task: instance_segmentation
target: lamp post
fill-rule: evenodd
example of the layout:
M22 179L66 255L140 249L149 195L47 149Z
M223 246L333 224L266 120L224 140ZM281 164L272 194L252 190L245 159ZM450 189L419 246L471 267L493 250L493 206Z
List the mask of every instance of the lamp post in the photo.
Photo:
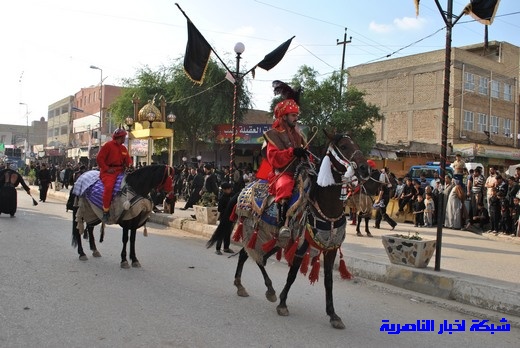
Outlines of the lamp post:
M176 115L171 112L167 115L167 117L166 118L169 124L172 128L172 134L169 140L169 155L168 162L171 167L173 167L173 145L174 135L173 128L173 124L176 120Z
M25 158L26 160L29 156L29 123L28 121L29 117L28 104L24 103L25 102L20 102L19 105L24 105L26 109L26 114L25 112L26 120L26 133L25 152Z
M134 123L134 118L130 116L129 116L125 118L125 124L127 129L128 135L128 152L131 158L132 158L132 162L135 163L135 162L133 159L132 153L131 150L131 141L132 143L131 133L132 127Z
M100 85L99 96L100 106L99 111L100 131L100 135L99 144L101 147L102 129L103 122L102 113L102 108L103 104L102 101L103 101L102 97L103 75L103 70L97 66L91 65L90 68L92 69L99 70L100 72Z
M232 137L230 155L230 178L233 178L234 171L235 153L235 148L236 126L236 118L238 107L238 92L240 85L241 81L239 73L241 55L245 50L245 45L241 42L237 42L234 47L234 50L236 54L236 67L234 87L233 111L232 118Z

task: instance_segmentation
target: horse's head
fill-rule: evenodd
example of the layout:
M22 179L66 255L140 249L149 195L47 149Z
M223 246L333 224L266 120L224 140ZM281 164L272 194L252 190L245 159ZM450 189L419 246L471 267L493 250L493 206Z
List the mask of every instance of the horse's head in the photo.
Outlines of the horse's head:
M359 147L347 133L330 133L323 131L329 140L326 157L327 155L330 159L331 167L334 172L339 173L348 178L355 176L359 179L363 180L367 180L370 176L371 171L366 159Z

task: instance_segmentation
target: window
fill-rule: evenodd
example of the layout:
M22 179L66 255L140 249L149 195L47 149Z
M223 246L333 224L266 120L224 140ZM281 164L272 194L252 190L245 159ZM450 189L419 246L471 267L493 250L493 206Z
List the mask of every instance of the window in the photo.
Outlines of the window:
M473 131L474 120L474 116L473 112L469 111L464 111L464 119L463 130L469 131Z
M484 95L488 95L489 83L489 79L486 77L480 77L479 84L479 93Z
M477 128L478 126L478 131L481 132L487 131L487 114L479 113L478 116L478 123Z
M475 87L474 79L474 75L466 72L465 75L465 80L464 89L468 91L474 91Z
M491 97L495 98L499 98L499 89L500 85L498 81L492 81L491 84Z
M498 132L499 118L496 116L490 116L490 128L489 130L491 133L498 134Z
M504 119L503 125L504 131L504 135L508 137L511 136L511 119Z
M508 101L512 101L512 85L508 84L504 84L504 100Z

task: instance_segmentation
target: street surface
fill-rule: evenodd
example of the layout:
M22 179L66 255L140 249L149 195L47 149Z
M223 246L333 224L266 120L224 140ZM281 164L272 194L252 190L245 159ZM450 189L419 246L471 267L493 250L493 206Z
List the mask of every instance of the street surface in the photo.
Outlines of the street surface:
M71 247L71 212L65 212L65 202L52 197L34 208L28 195L18 190L18 213L11 219L3 213L0 217L0 347L318 347L519 347L520 329L513 327L508 331L492 333L469 331L474 319L485 319L488 312L471 308L465 314L450 310L451 302L431 299L403 290L360 279L343 282L335 272L334 295L336 312L347 326L345 330L332 329L326 312L322 273L318 284L311 286L306 278L299 275L288 297L289 317L279 317L276 312L276 304L265 300L265 289L259 269L250 261L246 262L242 280L251 297L238 298L233 282L237 257L216 256L213 249L205 249L205 241L182 231L159 225L148 224L148 237L144 237L140 229L135 248L143 268L124 270L119 267L121 247L121 229L112 225L107 228L104 242L97 246L103 257L94 259L84 246L90 260L85 262L79 261L76 250ZM401 326L423 320L433 320L433 330L424 332L402 332L398 335L380 331L384 319ZM282 289L288 270L287 265L272 259L267 268L278 294ZM441 325L465 320L465 330L439 333Z

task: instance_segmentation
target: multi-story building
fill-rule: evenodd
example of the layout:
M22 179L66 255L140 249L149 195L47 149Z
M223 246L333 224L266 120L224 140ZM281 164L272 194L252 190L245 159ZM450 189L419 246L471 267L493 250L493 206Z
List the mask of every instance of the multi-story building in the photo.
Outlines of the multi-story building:
M460 150L468 159L488 165L504 166L520 162L519 139L518 85L520 54L520 48L509 43L493 41L486 48L481 44L452 49L451 62L451 78L448 119L447 150L449 156ZM395 151L399 155L410 153L416 155L425 154L425 159L438 157L441 152L445 49L374 63L359 65L348 69L349 85L366 92L365 100L378 106L384 116L384 120L375 124L378 148Z
M47 149L51 157L71 158L77 161L82 157L94 157L100 145L110 139L110 135L114 129L114 124L108 111L109 106L121 93L121 87L108 85L103 85L101 91L99 86L83 88L73 96L69 96L49 105L48 112Z

